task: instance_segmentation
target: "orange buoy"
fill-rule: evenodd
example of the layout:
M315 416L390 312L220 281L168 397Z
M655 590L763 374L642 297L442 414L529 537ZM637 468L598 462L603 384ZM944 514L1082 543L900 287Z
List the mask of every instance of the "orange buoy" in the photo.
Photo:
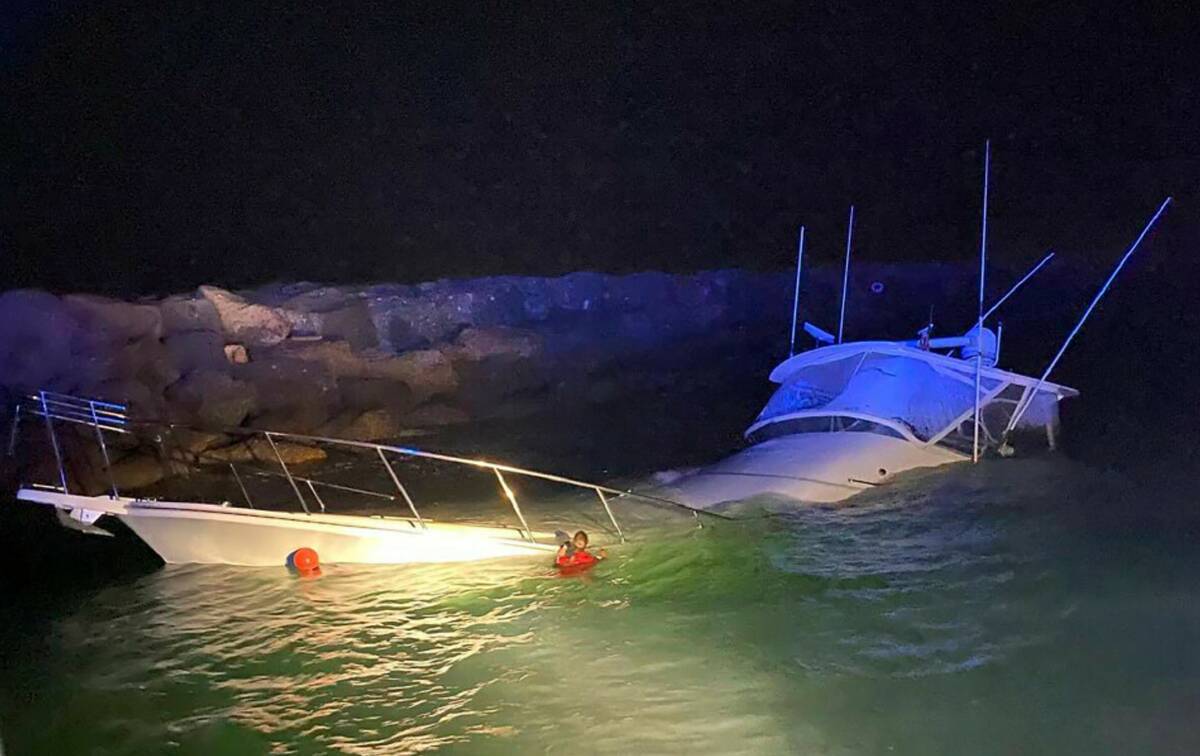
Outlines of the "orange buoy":
M308 575L319 574L320 570L318 554L314 549L307 547L301 547L288 555L287 562L288 566L303 575Z

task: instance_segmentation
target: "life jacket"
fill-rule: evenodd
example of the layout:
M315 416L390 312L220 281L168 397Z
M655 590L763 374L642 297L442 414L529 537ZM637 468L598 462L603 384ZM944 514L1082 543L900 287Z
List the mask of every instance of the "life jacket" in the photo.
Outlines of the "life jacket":
M595 556L586 551L575 550L569 553L556 557L556 566L562 569L581 569L594 565L598 560Z

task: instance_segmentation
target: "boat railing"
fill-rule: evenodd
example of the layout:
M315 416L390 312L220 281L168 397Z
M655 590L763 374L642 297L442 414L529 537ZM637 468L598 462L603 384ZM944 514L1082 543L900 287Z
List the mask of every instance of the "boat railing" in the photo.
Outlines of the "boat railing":
M15 454L22 414L44 417L50 443L55 459L59 482L57 489L68 494L68 479L64 457L64 452L54 425L55 420L93 428L102 456L112 496L117 498L118 492L111 470L112 464L104 433L130 434L126 406L95 399L77 397L43 390L25 397L25 401L18 402L14 409L8 444L9 457Z
M304 513L312 515L314 507L322 513L328 511L321 490L356 494L403 504L418 527L427 528L428 522L394 464L399 459L421 459L480 470L493 476L503 498L518 520L523 537L532 542L536 539L509 479L513 477L537 479L593 493L618 538L625 541L625 533L613 512L612 499L621 497L689 512L700 526L702 515L726 519L721 514L706 512L666 498L506 464L404 446L279 431L237 427L212 430L249 441L255 438L265 440L269 459L278 465L278 471L256 470L257 474L285 479ZM23 416L42 417L53 452L59 485L48 487L70 494L65 453L56 424L63 423L91 428L99 446L109 493L114 499L120 496L105 433L138 436L140 431L153 431L161 450L164 429L168 437L178 430L196 430L183 424L131 419L125 405L45 391L26 396L15 408L10 432L9 453L14 453ZM335 447L376 457L395 491L385 492L320 480L297 472L295 463L289 465L280 449L280 443ZM226 463L248 508L255 508L243 476L233 460Z

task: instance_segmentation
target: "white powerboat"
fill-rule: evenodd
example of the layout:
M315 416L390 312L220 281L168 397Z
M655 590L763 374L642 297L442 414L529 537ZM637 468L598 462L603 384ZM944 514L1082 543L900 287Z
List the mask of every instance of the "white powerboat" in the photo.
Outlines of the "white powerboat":
M837 502L885 482L900 472L971 460L975 436L975 359L969 349L965 358L938 353L939 339L928 349L902 342L868 341L825 346L793 356L776 367L769 378L779 386L745 435L751 446L725 459L675 480L661 494L692 506L711 509L724 503L765 495L812 503ZM1014 428L1044 430L1047 443L1053 447L1059 426L1058 401L1079 395L1074 389L996 368L992 353L981 370L981 442L985 448L998 448L1018 407L1026 406ZM973 342L973 335L954 340L939 340L941 345Z
M119 519L168 564L195 563L270 566L284 565L288 555L300 548L313 548L325 563L428 563L479 560L510 556L551 554L556 550L551 533L527 532L519 528L487 527L408 518L272 511L220 504L157 501L124 497L72 495L55 490L24 488L17 493L20 500L52 506L83 522L108 515Z
M269 431L232 431L262 441L256 447L276 470L241 470L229 461L230 489L240 491L243 504L148 499L121 495L111 473L112 437L161 441L173 427L130 421L122 405L42 391L25 399L16 409L10 436L10 452L15 450L23 415L44 422L56 482L21 484L17 500L52 507L62 525L93 534L112 535L100 527L106 517L122 522L168 564L193 563L262 566L282 566L298 549L313 549L325 563L427 563L471 561L518 556L553 556L563 539L559 532L532 530L509 481L518 476L585 492L602 509L603 517L590 520L611 526L610 534L621 541L626 537L613 511L612 498L629 497L660 507L681 508L668 500L516 467L411 448ZM501 499L507 503L516 524L443 521L422 515L398 471L401 460L421 460L479 472L494 478ZM301 447L336 449L378 461L394 488L388 493L301 476L279 451ZM109 489L104 493L78 492L88 484L71 480L68 449L84 441L92 441ZM404 517L337 513L326 507L347 496L356 501L366 497L401 505L408 511ZM277 491L257 507L244 482L251 473L257 478L272 475L289 495L280 498ZM292 493L300 511L280 511ZM701 513L682 508L698 524ZM64 425L83 433L69 433Z
M851 206L838 332L836 336L806 322L803 328L819 344L812 350L795 355L804 233L800 230L791 336L792 354L772 371L769 379L780 386L745 434L751 446L715 464L668 480L662 475L656 493L710 511L758 496L760 503L774 509L801 503L837 503L906 471L980 459L990 449L1004 456L1012 455L1011 434L1043 429L1050 449L1055 446L1059 425L1058 402L1079 395L1077 390L1047 381L1051 372L1116 277L1170 203L1168 196L1134 241L1038 379L997 368L1001 334L984 326L989 316L1054 257L1051 252L985 312L984 307L984 275L986 256L986 166L978 320L964 336L932 339L932 322L920 331L917 340L842 342L854 214Z

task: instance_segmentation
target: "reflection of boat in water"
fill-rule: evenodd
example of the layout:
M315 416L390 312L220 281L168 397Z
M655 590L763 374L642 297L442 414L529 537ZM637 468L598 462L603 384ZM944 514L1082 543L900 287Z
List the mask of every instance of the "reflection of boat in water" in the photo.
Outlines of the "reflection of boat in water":
M689 473L664 485L661 494L706 510L757 496L775 496L802 502L824 503L841 501L905 471L979 459L989 449L1007 457L1014 452L1009 439L1014 432L1043 431L1047 446L1054 448L1059 425L1058 402L1079 392L1046 379L1122 268L1171 201L1167 198L1126 252L1039 379L999 369L1000 334L984 327L989 316L1053 257L1048 255L985 312L982 261L980 281L979 314L975 325L962 337L931 339L932 322L920 332L918 340L841 342L851 247L848 234L841 314L837 337L805 322L803 329L818 341L816 349L794 354L804 233L801 229L792 330L793 355L774 368L769 378L780 386L745 434L749 447L717 463Z
M16 494L19 500L53 507L61 524L88 533L110 535L99 526L105 517L120 520L166 562L279 566L298 548L313 548L326 563L430 563L471 561L513 556L553 556L560 545L553 531L532 529L510 481L516 478L583 492L601 513L614 538L625 538L613 509L613 498L625 496L662 507L682 508L667 499L633 493L542 472L411 448L268 431L234 429L276 466L274 471L239 469L233 462L226 463L228 490L241 504L132 498L119 493L110 460L118 447L127 450L148 442L161 445L175 426L131 421L124 406L41 391L17 405L10 437L10 453L28 424L20 422L23 416L43 423L56 482L22 485ZM453 467L457 478L472 471L491 478L513 517L513 523L447 521L423 515L402 477L408 472L403 461L419 461ZM372 457L393 487L385 492L302 476L285 459L280 447L294 451L305 447ZM365 500L398 504L408 513L400 517L341 513L345 504ZM96 481L71 481L72 461L86 465L89 458L97 463L107 492L95 494ZM285 484L285 497L279 497L280 486L256 503L246 484L268 475ZM278 511L280 503L294 496L300 511ZM694 519L700 513L681 507Z

